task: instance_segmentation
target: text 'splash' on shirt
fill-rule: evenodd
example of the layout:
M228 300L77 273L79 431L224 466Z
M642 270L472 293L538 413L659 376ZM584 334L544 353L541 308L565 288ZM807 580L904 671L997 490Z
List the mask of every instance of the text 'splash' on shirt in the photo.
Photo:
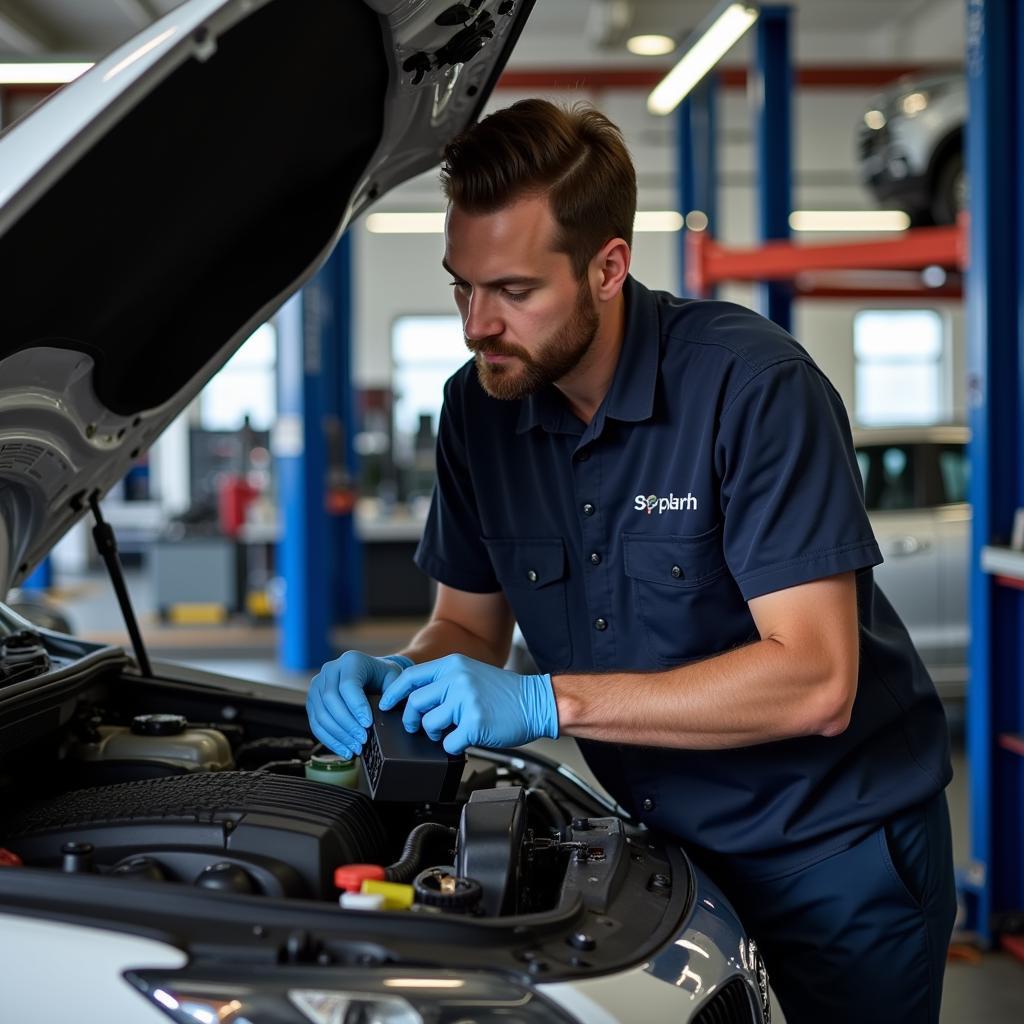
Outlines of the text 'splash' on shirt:
M713 655L759 639L747 600L841 572L856 571L860 633L860 676L851 725L837 738L814 736L721 751L687 751L580 741L586 760L609 791L644 823L679 836L693 846L733 855L756 875L788 870L851 844L880 821L942 789L952 777L943 706L901 622L872 577L882 559L866 514L847 416L840 397L803 348L781 328L746 308L725 302L684 300L645 288L630 277L626 286L627 321L623 348L610 391L590 424L585 427L552 387L520 401L497 401L483 392L471 361L447 382L437 450L437 487L416 562L425 573L450 587L473 592L504 590L540 670L555 673L661 669Z

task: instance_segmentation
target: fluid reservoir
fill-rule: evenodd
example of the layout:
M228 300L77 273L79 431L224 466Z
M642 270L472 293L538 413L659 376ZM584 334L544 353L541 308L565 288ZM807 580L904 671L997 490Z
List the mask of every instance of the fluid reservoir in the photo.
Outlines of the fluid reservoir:
M234 767L230 745L224 734L215 729L191 727L182 716L172 715L136 715L131 727L98 725L94 740L75 743L70 755L86 762L156 762L184 771L223 771Z
M314 755L305 765L305 778L324 783L336 785L354 789L358 784L359 774L359 764L357 758L346 759L334 754Z

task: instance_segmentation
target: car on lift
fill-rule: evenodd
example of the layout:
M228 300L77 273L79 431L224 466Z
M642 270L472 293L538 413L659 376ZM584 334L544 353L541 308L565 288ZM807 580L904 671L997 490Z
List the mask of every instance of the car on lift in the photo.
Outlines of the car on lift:
M857 142L861 180L882 206L906 210L915 225L954 223L959 213L966 208L968 192L963 150L963 132L967 114L966 84L963 74L947 74L918 79L902 79L872 99L858 127Z
M18 585L69 528L89 513L132 637L132 652L33 625L0 602L0 984L4 1020L299 1024L377 1020L403 1024L464 1021L557 1024L645 1020L764 1024L770 1012L762 958L724 897L671 838L649 831L563 765L528 752L471 750L463 761L395 727L398 715L377 713L361 765L348 764L314 746L301 693L150 661L123 585L112 530L101 521L100 500L246 339L323 264L344 228L388 189L436 164L443 145L478 116L530 12L531 0L305 0L188 0L6 131L0 146L0 597Z
M968 592L971 510L968 500L969 476L968 427L956 424L921 427L860 428L854 431L856 455L864 485L866 509L885 561L874 569L875 579L900 616L944 701L960 701L965 697L968 672L967 658L969 641Z

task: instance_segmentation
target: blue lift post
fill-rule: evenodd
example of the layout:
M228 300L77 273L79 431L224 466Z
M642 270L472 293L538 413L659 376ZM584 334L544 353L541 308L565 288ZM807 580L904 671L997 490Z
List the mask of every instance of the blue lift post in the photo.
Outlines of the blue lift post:
M21 585L21 589L35 591L47 591L53 586L53 579L52 558L48 555L36 566L31 575L26 578Z
M970 590L971 643L967 711L967 750L970 767L972 863L964 888L974 899L969 908L969 926L988 942L999 915L1024 909L1024 864L1022 782L1024 759L998 747L1000 733L1023 733L1024 657L1024 592L999 585L981 568L981 547L1009 538L1015 508L1024 504L1021 433L1024 408L1024 355L1021 351L1024 304L1024 208L1019 174L1024 165L1024 138L1018 118L1024 107L1021 76L1024 25L1015 0L967 0L966 63L970 115L966 133L966 164L970 187L970 263L966 280L967 391L970 443L972 526Z
M701 211L707 218L706 229L714 235L717 209L717 77L713 71L703 79L679 105L676 112L677 158L677 195L678 209L685 219L693 211ZM686 295L686 235L693 225L685 225L680 232L678 249L680 294Z
M329 443L334 446L333 457L350 465L353 430L334 429L352 419L350 390L340 395L342 381L347 385L351 334L350 241L344 237L327 263L306 287L283 307L278 317L279 412L274 444L282 525L278 564L285 583L284 606L280 624L280 657L283 667L300 671L317 669L334 654L328 636L338 608L353 613L362 575L351 559L346 565L341 551L347 541L354 546L351 518L332 514L327 502L336 481L329 472Z
M792 207L792 125L793 73L790 56L790 8L786 6L762 6L756 25L756 66L749 80L750 99L754 114L758 202L757 217L760 241L789 238L789 217ZM758 286L760 312L789 331L792 320L792 285L787 282L765 282Z
M352 375L353 302L352 243L350 233L345 233L319 278L329 297L327 312L321 321L323 373L325 387L324 424L327 440L328 529L329 533L331 620L334 625L350 622L364 614L364 598L362 547L356 535L354 509L359 469L354 440L358 425L358 413Z

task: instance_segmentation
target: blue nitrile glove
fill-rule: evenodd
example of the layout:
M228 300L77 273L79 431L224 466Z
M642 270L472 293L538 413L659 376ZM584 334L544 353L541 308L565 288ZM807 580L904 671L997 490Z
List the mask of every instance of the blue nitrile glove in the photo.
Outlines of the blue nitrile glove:
M325 664L318 675L312 679L308 692L306 706L311 730L316 738L337 754L347 758L360 751L367 738L367 728L372 724L372 712L364 691L379 692L398 677L402 670L414 664L410 659L398 654L377 658L349 650L337 659Z
M415 732L421 724L429 737L436 742L451 725L457 726L443 741L444 749L450 754L459 754L471 745L492 748L518 746L543 736L558 738L558 715L550 675L521 675L457 654L408 668L386 687L379 704L381 711L387 711L408 697L402 721L407 731Z

